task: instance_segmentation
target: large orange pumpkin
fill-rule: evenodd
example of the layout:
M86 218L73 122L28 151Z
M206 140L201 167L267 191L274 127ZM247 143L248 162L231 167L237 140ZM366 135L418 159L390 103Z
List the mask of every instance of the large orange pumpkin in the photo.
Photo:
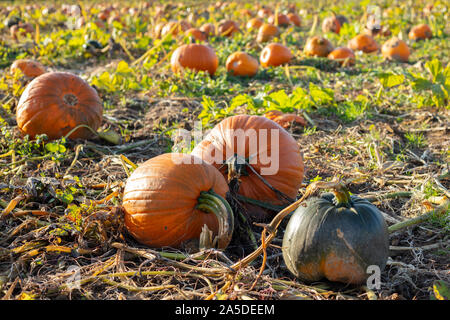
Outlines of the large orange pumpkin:
M204 224L216 235L220 232L220 220L227 224L232 234L233 214L225 199L229 189L226 181L219 171L211 165L192 155L177 153L166 153L158 156L144 162L131 174L126 183L123 196L123 206L125 213L125 225L128 231L137 241L151 247L161 247L168 246L178 248L185 242L192 239L199 239ZM219 248L225 248L232 237L226 237L219 240Z
M383 57L384 57L389 60L395 60L403 62L407 62L409 58L410 54L410 50L406 42L396 37L393 37L384 43L381 50Z
M291 12L292 13L288 13L287 16L289 18L290 22L294 24L295 26L300 27L301 25L301 20L300 16L296 14Z
M430 27L426 24L419 24L421 25L414 26L410 31L408 35L409 39L414 40L421 40L428 39L432 37L432 32Z
M218 66L218 59L216 54L214 50L210 47L206 45L198 44L187 44L179 47L173 52L171 59L171 67L174 72L178 72L185 68L192 69L198 71L207 71L210 75L214 74Z
M247 198L274 205L285 205L295 199L303 180L304 166L302 157L296 141L288 132L275 122L265 117L245 115L237 115L225 119L215 126L204 140L194 148L191 154L199 157L218 168L230 183L238 181L239 185L238 194ZM245 207L250 215L258 220L266 218L271 215L270 211L247 203ZM268 186L265 182L269 184L273 189Z
M12 72L16 72L14 71L19 70L27 77L34 78L46 72L46 71L43 65L36 61L28 59L21 59L14 61L10 68Z
M373 52L378 51L379 47L377 43L372 36L365 34L360 34L350 40L348 44L348 47L354 51L361 51L365 53L369 53Z
M328 56L328 55L334 48L330 41L327 39L322 37L316 36L313 37L308 39L303 50L305 54L309 56L324 57Z
M355 64L355 57L354 53L351 49L344 47L340 47L335 49L328 55L329 60L330 59L335 60L339 62L342 66L350 66Z
M277 43L271 43L266 46L262 51L260 55L260 62L262 67L277 66L288 63L293 57L291 51L285 46L281 44Z
M63 137L76 127L80 125L87 125L94 130L98 129L102 121L102 103L95 89L91 87L88 83L76 75L65 72L49 72L37 77L30 82L22 94L16 110L16 116L18 128L24 133L33 137L38 134L45 134L51 139L57 139ZM70 138L74 139L78 138L85 139L92 137L92 132L88 129L84 128L80 128L70 135Z
M272 24L268 23L265 23L259 28L257 38L257 42L266 42L279 35L280 31L278 27Z
M253 77L257 72L259 67L258 60L254 58L250 55L244 52L234 52L227 58L226 65L227 71L231 73L236 76L246 76Z

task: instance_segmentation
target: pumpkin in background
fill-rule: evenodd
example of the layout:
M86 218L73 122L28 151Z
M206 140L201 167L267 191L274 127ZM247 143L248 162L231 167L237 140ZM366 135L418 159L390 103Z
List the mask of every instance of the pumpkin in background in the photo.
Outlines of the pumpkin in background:
M221 20L219 23L218 30L218 34L222 36L229 37L231 37L234 33L239 32L239 27L238 23L232 20Z
M43 65L36 61L28 59L21 59L14 61L10 68L11 72L16 72L16 70L20 70L25 76L30 78L34 78L43 74L46 72L45 68Z
M199 29L197 28L191 28L185 31L185 35L190 36L188 37L193 37L195 40L200 42L208 40L207 39L207 35Z
M341 27L346 23L348 24L349 22L346 16L342 15L336 15L336 17L338 20L341 26Z
M340 47L335 49L328 55L329 60L330 59L335 60L339 62L342 66L350 66L355 64L355 57L354 52L350 49L346 47Z
M268 19L268 23L271 24L278 26L289 26L290 22L290 20L287 15L283 14L278 14L277 16L273 15L271 15Z
M188 240L199 239L204 225L216 235L221 234L217 246L222 249L226 247L230 241L233 227L233 214L225 198L229 188L224 178L218 170L200 159L188 154L174 153L166 153L146 161L135 169L126 182L123 197L124 219L127 230L137 241L151 247L161 247L168 246L178 248ZM222 234L222 228L226 229L226 234Z
M257 38L257 42L266 42L279 35L280 31L278 27L272 24L268 23L264 23L259 29L258 31Z
M161 37L163 37L170 33L173 35L171 36L177 36L178 34L186 31L192 27L188 22L184 21L179 21L181 22L175 21L170 21L166 24L165 24L161 30Z
M204 23L199 29L207 35L207 37L216 35L215 34L215 26L213 24L209 23Z
M257 73L259 66L258 60L253 57L247 53L243 52L233 52L227 59L226 63L226 67L227 71L236 76L247 76L252 77Z
M336 15L334 15L324 19L322 25L322 30L324 33L329 32L333 32L337 34L339 34L341 28L341 24L339 20Z
M65 72L51 72L42 74L31 81L25 89L20 98L16 111L16 116L18 128L24 133L33 137L38 134L45 134L51 139L58 139L64 136L77 126L82 125L86 125L90 127L95 131L100 127L102 120L102 103L95 89L90 86L87 82L76 75ZM80 128L69 136L73 139L87 139L92 136L92 132L86 128Z
M205 139L194 148L191 154L199 157L218 168L227 179L231 186L238 182L238 194L244 197L271 205L282 206L288 204L295 199L303 180L304 168L303 160L297 142L288 132L275 122L262 116L236 115L223 120L212 129ZM263 220L273 215L274 212L244 200L243 204L249 215L256 220ZM260 177L278 191L274 191L263 182ZM236 192L233 186L232 192Z
M365 34L359 34L350 40L348 44L348 47L354 51L361 51L365 53L369 53L373 52L378 51L379 47L377 43L372 36Z
M292 24L293 24L298 27L302 26L301 25L301 20L300 16L296 14L291 12L292 13L288 13L287 16Z
M16 40L20 37L23 37L29 34L33 34L34 32L34 27L29 23L21 23L20 21L20 23L13 25L10 29L10 33L12 37Z
M430 27L426 24L419 24L421 25L414 26L410 31L408 34L409 39L412 40L419 40L430 39L432 36L432 32Z
M214 50L210 47L206 45L198 44L186 44L177 48L173 53L171 57L171 67L174 72L178 72L185 68L191 69L197 71L207 71L210 75L214 74L218 66L218 59L216 54Z
M296 114L288 113L284 113L278 110L269 110L264 114L264 118L265 117L272 120L277 123L284 128L288 128L293 124L291 123L296 123L302 126L306 126L307 124L304 118Z
M377 265L382 271L386 264L389 253L389 238L387 226L382 215L378 209L368 201L355 196L351 196L343 186L332 193L326 193L318 197L309 199L293 213L288 223L284 234L282 248L283 258L289 271L303 281L310 282L320 281L325 278L329 280L349 284L364 284L369 274L366 268L371 265Z
M253 18L249 20L246 25L246 28L250 30L260 30L258 29L262 26L264 22L259 18Z
M334 50L334 48L330 41L327 39L319 36L315 36L313 37L308 39L306 43L303 51L307 56L326 57Z
M277 43L271 43L264 47L260 55L260 60L261 66L265 67L276 66L282 65L288 63L293 57L291 51L285 46L281 44Z
M406 42L396 37L393 37L384 43L381 49L382 54L386 59L391 60L395 60L403 62L407 62L409 58L410 54L410 50Z
M257 15L258 17L263 18L264 18L271 15L273 12L270 8L264 7L262 7L262 8L258 10Z
M166 24L165 22L160 22L156 24L153 29L153 37L157 39L160 39L161 37L162 30Z

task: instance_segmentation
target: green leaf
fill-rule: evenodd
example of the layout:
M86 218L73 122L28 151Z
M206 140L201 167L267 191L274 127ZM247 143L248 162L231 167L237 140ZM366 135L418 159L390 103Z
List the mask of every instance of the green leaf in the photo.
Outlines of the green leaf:
M384 88L391 88L398 85L402 84L404 82L405 78L403 75L398 75L391 73L382 73L378 75L378 76L381 83Z
M117 66L116 72L119 73L125 74L132 73L133 70L129 67L128 63L127 63L123 60L119 62Z
M64 153L66 150L65 146L61 144L57 143L56 143L50 142L52 143L48 143L45 145L45 149L50 152L57 153Z
M441 72L442 71L443 71L441 62L437 59L432 59L434 60L428 61L425 64L425 68L429 71L433 78L433 82L436 82Z

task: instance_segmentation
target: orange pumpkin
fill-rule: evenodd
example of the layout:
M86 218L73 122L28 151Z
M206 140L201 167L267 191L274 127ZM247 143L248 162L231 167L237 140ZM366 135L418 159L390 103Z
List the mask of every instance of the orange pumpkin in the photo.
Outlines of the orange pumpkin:
M378 51L379 47L377 42L376 42L372 36L365 34L360 34L355 37L349 41L348 46L348 47L354 51L361 51L365 53L369 53L373 52Z
M277 16L273 15L271 15L268 19L268 23L271 24L278 26L288 26L290 23L290 21L287 15L283 14L278 14Z
M286 128L290 127L293 122L300 124L302 126L306 126L307 124L304 118L298 115L290 113L284 113L278 110L270 110L265 113L264 116L265 117L272 120L277 123L284 128Z
M214 50L210 47L206 45L198 44L187 44L179 47L174 51L171 57L171 67L174 72L178 72L185 68L192 69L196 71L207 71L210 75L214 74L218 66L218 59L216 54Z
M272 24L265 23L259 28L257 36L257 42L266 42L279 35L280 31L278 27Z
M232 20L223 20L219 22L218 31L219 35L227 37L231 37L234 33L239 32L239 26L237 22Z
M249 20L246 25L246 28L250 30L250 29L255 30L255 29L257 30L262 26L264 22L259 18L253 18Z
M201 31L205 33L207 37L212 36L214 36L216 32L215 31L215 26L211 23L205 23L199 28L200 30Z
M260 60L261 66L266 67L273 66L277 66L288 63L293 57L291 51L285 46L281 44L277 43L271 43L266 46L262 51L260 55Z
M13 25L10 29L10 33L12 37L16 40L20 37L25 36L29 34L33 34L34 32L34 28L31 24L27 23L20 23Z
M301 25L301 20L300 16L294 13L288 13L287 16L289 18L290 22L294 24L295 26L300 27Z
M170 21L166 24L165 24L161 31L161 37L163 37L171 32L172 36L176 36L180 33L186 31L192 27L188 22L184 21L176 22L178 21Z
M258 61L250 55L244 52L234 52L227 58L226 65L226 70L236 76L247 76L252 77L257 73L259 66Z
M76 75L64 72L52 72L42 74L31 81L25 89L20 98L16 111L16 116L18 128L24 133L33 137L38 134L45 134L51 139L57 139L63 137L76 127L80 125L87 125L94 130L98 129L102 121L102 103L95 89L90 86L87 82ZM73 139L86 139L92 137L92 132L85 128L80 128L69 136Z
M303 180L304 165L297 142L288 132L275 122L265 117L245 115L237 115L225 119L215 126L204 140L194 148L191 154L199 157L218 168L230 183L238 182L239 186L237 193L243 197L267 203L273 205L285 205L291 202L296 197ZM267 218L274 213L247 203L244 205L250 216L258 220ZM271 186L279 192L277 192L262 181L261 177Z
M207 35L199 29L195 28L190 28L192 29L188 29L185 33L187 35L194 38L196 40L201 42L202 41L206 41L207 39Z
M219 221L225 217L225 222L232 231L233 215L231 210L224 200L229 189L225 179L217 169L192 155L177 153L163 154L146 161L137 168L127 180L124 191L123 202L125 226L130 234L139 242L151 247L161 247L168 246L178 248L188 240L199 239L204 224L216 235L219 233ZM225 248L231 239L227 237L219 240L219 248Z
M335 49L328 55L329 60L330 59L335 60L339 62L342 66L350 66L355 64L355 57L354 53L351 49L344 47L340 47Z
M430 27L426 24L419 24L421 25L414 26L410 31L408 35L409 39L414 40L419 40L430 39L432 36L432 32Z
M262 8L258 10L257 15L257 16L261 18L265 18L266 16L270 16L273 12L272 10L266 7L262 7Z
M322 30L324 33L329 32L333 32L337 34L339 34L341 28L341 24L338 18L334 15L335 16L331 16L324 19L322 25Z
M16 70L20 70L26 77L34 78L46 72L46 71L43 65L36 61L31 60L27 59L20 59L15 61L14 62L10 68L12 72L16 72Z
M410 54L410 50L406 42L396 37L393 37L384 43L381 49L382 54L386 59L391 60L395 60L403 62L407 62L409 58Z
M329 40L325 38L317 36L308 39L303 50L306 55L309 56L323 57L327 57L330 52L333 51L334 47L333 46Z

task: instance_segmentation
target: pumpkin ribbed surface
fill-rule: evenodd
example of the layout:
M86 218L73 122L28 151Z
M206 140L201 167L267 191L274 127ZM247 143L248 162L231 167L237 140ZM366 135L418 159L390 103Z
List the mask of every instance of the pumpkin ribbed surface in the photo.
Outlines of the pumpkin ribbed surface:
M211 75L213 75L218 67L218 59L216 54L214 50L210 47L206 45L198 44L188 44L181 46L174 51L171 58L171 66L173 72L178 72L185 68L191 69L197 71L207 71Z

